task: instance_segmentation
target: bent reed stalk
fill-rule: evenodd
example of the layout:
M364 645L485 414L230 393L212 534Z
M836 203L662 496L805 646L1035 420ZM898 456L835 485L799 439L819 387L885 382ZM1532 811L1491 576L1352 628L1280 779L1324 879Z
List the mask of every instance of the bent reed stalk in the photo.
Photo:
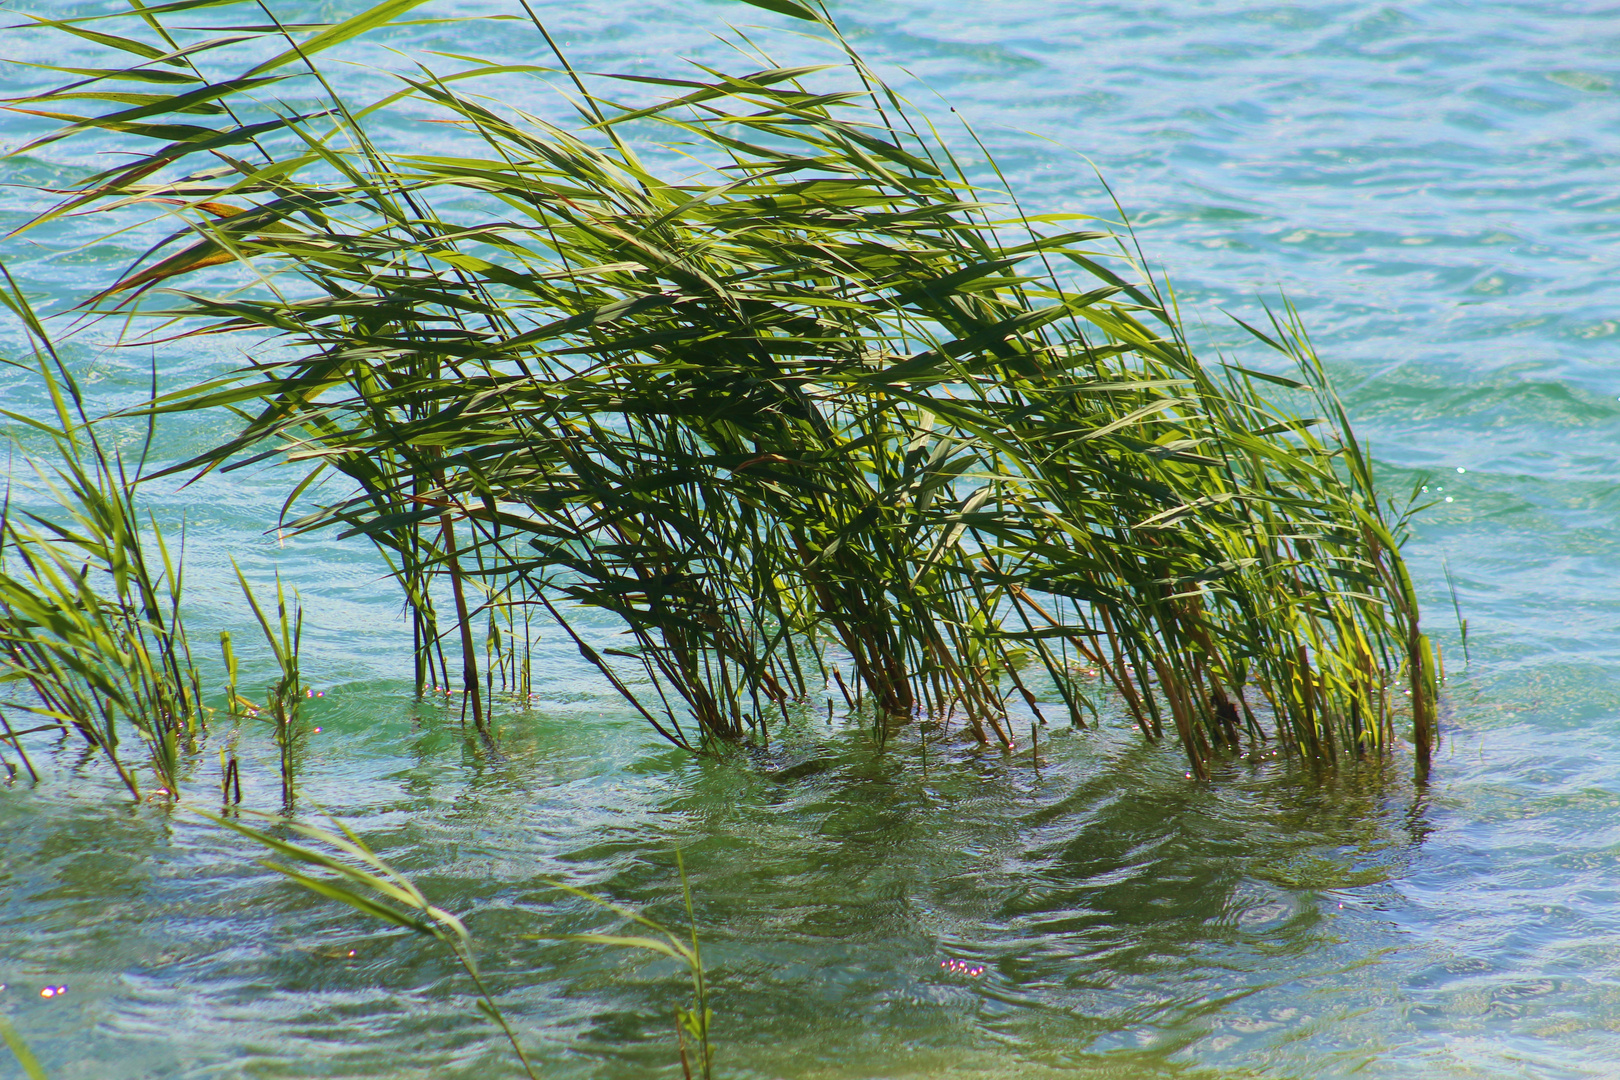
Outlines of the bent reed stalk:
M734 43L756 66L739 75L699 66L689 80L576 72L525 3L524 15L558 64L511 66L461 56L462 70L393 72L397 90L362 106L339 97L312 58L417 6L396 0L298 37L274 24L168 29L164 15L220 3L182 0L127 15L38 21L44 31L85 37L123 56L7 107L64 122L14 154L67 139L136 150L131 160L86 178L24 230L76 215L124 229L137 208L161 208L175 228L84 308L164 320L129 345L247 331L268 339L242 371L156 396L148 415L231 407L245 417L237 436L167 471L229 469L276 456L307 466L286 505L328 472L348 478L353 494L289 525L368 537L388 558L414 617L418 687L451 684L442 642L459 645L463 701L477 729L488 725L473 627L499 610L542 608L659 735L684 748L764 734L791 701L838 691L881 721L958 716L981 743L1014 745L1007 701L1099 716L1091 670L1150 740L1173 732L1197 777L1223 749L1262 739L1322 764L1392 746L1397 716L1410 716L1418 775L1428 772L1438 683L1401 547L1407 515L1380 505L1371 463L1291 307L1249 332L1292 363L1293 377L1197 360L1161 287L1106 223L1078 215L1026 215L1011 196L975 184L949 148L845 42L828 16L789 0L749 1L812 23L840 62L783 67L745 37ZM580 122L570 128L461 89L469 80L563 75ZM371 125L404 109L453 141L441 153L389 149ZM597 649L574 623L580 607L615 616L630 647ZM249 270L242 288L215 294L185 287L186 274L228 264ZM443 629L430 597L441 582L454 596L455 626ZM97 117L60 111L84 99L125 106ZM275 96L301 90L322 100L297 112ZM648 105L615 100L651 86L669 95ZM1266 400L1261 389L1311 404L1305 415ZM677 151L649 164L631 138ZM132 20L132 38L106 32L113 18ZM133 79L153 92L105 89Z
M271 828L257 828L226 816L197 811L205 819L252 840L275 855L324 873L316 877L302 868L261 859L260 864L321 897L342 903L369 917L439 942L448 949L475 989L478 1010L499 1028L527 1077L539 1079L526 1050L495 999L476 963L472 938L461 917L431 903L417 884L377 855L350 827L332 818L330 829L258 813ZM693 991L692 1008L676 1008L678 1059L687 1079L713 1080L712 1014L683 857L677 848L675 855L689 927L689 944L671 930L636 911L559 881L547 882L553 888L613 913L618 919L656 935L604 933L521 934L521 939L563 941L654 953L680 962L689 974ZM687 1041L689 1036L698 1060L695 1074Z

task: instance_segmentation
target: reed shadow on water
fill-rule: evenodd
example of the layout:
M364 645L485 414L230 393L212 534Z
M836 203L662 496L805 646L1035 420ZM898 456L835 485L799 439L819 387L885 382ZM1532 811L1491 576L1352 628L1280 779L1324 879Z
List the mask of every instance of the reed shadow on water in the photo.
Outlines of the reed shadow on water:
M1329 985L1395 939L1388 929L1345 919L1393 901L1387 882L1402 871L1415 845L1412 783L1387 766L1345 770L1329 781L1274 764L1229 763L1208 787L1192 783L1169 754L1090 735L1059 737L1037 783L1032 770L954 747L936 751L948 769L922 778L915 761L875 765L860 732L817 745L814 759L829 765L812 776L784 782L756 772L701 765L685 796L661 808L656 838L632 834L590 845L577 859L611 894L644 897L653 910L672 902L656 845L684 842L723 1035L723 1062L770 1076L987 1075L1209 1075L1190 1061L1249 1061L1339 1012ZM586 1037L607 1052L633 1028L633 996Z
M877 760L864 728L800 733L769 763L685 759L645 744L630 768L550 770L543 740L510 753L511 778L450 760L429 794L401 778L382 802L334 807L435 903L464 916L487 985L545 1076L675 1076L672 1008L691 992L677 963L579 942L522 940L522 934L623 932L595 906L558 894L549 881L565 879L672 926L686 923L674 849L686 858L714 1011L717 1076L1220 1076L1293 1041L1320 1048L1314 1025L1334 1016L1345 976L1391 940L1374 916L1412 851L1410 779L1372 763L1318 780L1289 765L1229 763L1206 786L1189 781L1172 751L1138 746L1121 730L1055 737L1040 770L942 739L926 778L915 764L920 747L902 736ZM76 1051L57 1040L49 1004L35 1000L14 1017L50 1063L105 1061L107 1052L178 1055L191 1069L219 1068L249 1052L263 1075L303 1076L316 1059L330 1076L371 1076L381 1060L400 1075L499 1076L511 1057L476 1011L452 961L408 935L384 932L248 863L255 849L146 807L126 824L116 860L87 848L101 811L78 802L31 815L8 866L7 907L27 942L0 980L37 971L76 988L70 1006L101 1033ZM207 1006L193 1030L156 1033L141 1020L181 984ZM363 753L409 761L409 737ZM812 775L773 779L806 759L825 765Z

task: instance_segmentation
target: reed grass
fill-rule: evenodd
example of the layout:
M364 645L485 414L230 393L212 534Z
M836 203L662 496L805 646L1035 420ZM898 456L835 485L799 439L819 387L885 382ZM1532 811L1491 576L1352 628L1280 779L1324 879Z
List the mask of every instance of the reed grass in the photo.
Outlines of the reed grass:
M461 918L431 903L412 880L381 859L352 829L334 819L331 830L262 813L267 829L245 824L239 815L256 813L245 809L234 818L198 811L200 816L251 840L295 866L262 858L259 863L323 898L342 903L371 918L440 943L453 957L474 986L479 1012L499 1028L529 1080L540 1078L519 1038L492 995L476 963L473 940ZM691 930L688 941L642 914L566 884L552 883L559 890L611 911L617 917L656 934L523 934L530 940L562 940L656 953L679 961L689 970L693 985L693 1007L676 1009L678 1057L686 1080L713 1078L712 1011L708 1005L707 987L684 866L677 851L684 900ZM0 1016L0 1036L28 1080L46 1080L47 1075L25 1040L4 1016ZM695 1074L686 1039L691 1038L697 1058Z
M297 743L300 733L297 727L298 712L305 696L300 675L300 649L303 619L302 607L295 598L290 616L287 593L278 574L276 578L276 618L273 622L264 612L242 571L233 563L239 587L255 617L282 675L268 689L263 707L236 696L234 691L235 675L231 679L234 704L271 725L278 755L284 813L292 814L295 804L295 788L294 777Z
M83 180L24 230L76 214L76 229L125 228L132 208L160 208L173 228L132 269L82 305L92 315L134 314L129 345L247 331L268 342L241 371L157 395L143 416L232 407L245 417L237 436L166 471L194 474L278 457L305 471L289 482L288 506L324 474L346 477L353 493L287 524L368 537L388 559L412 612L418 687L459 685L467 719L487 732L491 674L481 670L475 628L504 612L542 610L663 738L687 748L766 735L790 702L839 694L883 722L957 718L983 744L1015 745L1008 700L1084 725L1103 710L1075 668L1091 667L1147 738L1175 737L1200 778L1212 757L1249 741L1274 741L1308 762L1386 751L1409 722L1418 775L1426 775L1435 735L1437 676L1400 546L1407 517L1380 498L1371 463L1291 307L1247 330L1293 374L1195 358L1174 308L1122 229L1083 215L1026 215L1010 192L975 181L947 144L845 42L827 13L784 0L750 2L809 22L837 63L784 66L744 36L735 41L750 70L695 69L688 80L577 72L527 5L522 7L552 68L462 59L462 69L387 72L398 88L374 102L339 97L313 58L414 8L396 0L299 37L254 13L203 32L167 29L170 14L231 4L184 0L121 15L38 22L44 32L99 36L110 64L6 106L62 123L15 152L86 138L134 155ZM578 123L562 126L466 89L517 72L565 77ZM461 140L441 153L389 148L367 125L406 104ZM625 647L596 648L574 624L581 608L614 616ZM242 289L204 292L186 275L226 264L243 268ZM98 98L124 107L96 116L61 111ZM645 161L627 136L680 149ZM294 90L323 100L302 113L278 104ZM157 83L139 95L104 89L127 79ZM648 105L618 100L651 88L666 95Z
M261 864L318 895L345 904L372 918L439 942L450 952L475 987L480 1011L500 1028L530 1080L539 1080L523 1047L486 986L473 955L471 938L461 918L432 904L411 880L378 857L354 831L334 820L332 830L278 818L272 819L276 830L320 845L313 847L227 817L198 811L204 818L252 840L286 860L325 872L319 877L284 863L260 860Z
M149 424L133 468L101 432L105 421L88 415L82 390L24 295L9 277L0 298L29 330L36 348L31 369L54 409L51 421L0 410L34 437L34 452L26 458L37 476L30 495L53 505L29 510L16 503L11 480L0 503L0 684L8 693L0 701L0 745L9 745L33 780L38 778L23 737L48 732L75 735L106 760L134 798L143 798L138 764L126 753L129 738L136 738L155 782L151 796L179 799L186 758L197 751L211 716L182 616L184 552L172 550L159 523L137 505L154 432ZM295 599L289 616L288 598L277 577L277 621L269 620L239 568L236 577L281 672L262 705L239 695L236 659L229 631L220 636L227 674L226 707L232 720L255 716L269 721L279 753L284 809L292 812L297 711L304 695L298 672L302 611ZM239 768L234 757L222 767L227 803L233 787L240 802ZM7 711L45 721L18 728Z
M182 756L206 726L207 712L181 617L182 559L171 550L155 520L142 518L134 497L146 451L133 468L103 441L85 409L82 391L9 276L0 298L34 335L36 371L54 407L53 421L0 411L48 443L51 455L34 463L38 489L55 508L43 513L18 507L10 482L0 508L0 689L0 726L31 777L38 778L21 737L50 729L73 734L105 759L135 799L141 798L140 780L124 748L132 737L143 748L160 796L178 793ZM42 720L19 730L6 713Z
M0 1016L0 1039L3 1039L24 1075L30 1080L48 1080L47 1075L25 1040L6 1017Z
M287 861L322 872L317 876L284 862L260 860L261 864L318 895L346 905L367 916L437 942L451 953L476 990L479 1011L499 1028L527 1076L539 1080L532 1061L487 986L474 957L472 938L461 918L432 904L414 882L383 860L351 829L334 819L330 829L264 815L270 828L257 828L237 819L198 811L203 817L250 839ZM695 1076L687 1039L695 1045L698 1077L712 1080L713 1049L710 1037L713 1014L708 1005L707 988L684 867L677 852L686 909L692 928L688 943L664 926L635 911L569 885L553 882L554 888L610 911L617 917L654 934L523 934L529 940L565 940L629 950L648 951L680 961L689 970L693 985L693 1007L677 1009L678 1055L687 1080Z

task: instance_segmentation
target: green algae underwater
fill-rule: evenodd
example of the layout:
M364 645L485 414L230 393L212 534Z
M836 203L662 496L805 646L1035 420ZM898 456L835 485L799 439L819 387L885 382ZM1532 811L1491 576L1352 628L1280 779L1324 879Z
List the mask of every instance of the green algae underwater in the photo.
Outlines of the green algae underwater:
M451 952L526 1070L591 1073L605 1053L631 1072L707 1070L708 1005L672 1025L668 969L620 956L590 897L693 860L692 891L629 890L719 944L730 1000L746 997L751 961L727 956L724 911L759 874L766 895L835 858L855 911L925 881L937 907L885 928L903 941L930 924L939 972L863 970L858 944L885 929L817 911L791 933L815 942L830 984L861 983L876 1018L848 1017L825 1048L810 1000L751 1052L741 1075L857 1075L861 1026L916 1033L883 1075L1203 1075L1177 1058L1217 1014L1257 998L1256 1034L1294 1020L1284 986L1306 977L1351 977L1369 962L1321 948L1324 892L1378 884L1421 832L1422 787L1433 745L1439 679L1400 548L1420 486L1399 507L1380 500L1367 458L1291 307L1246 332L1290 363L1286 372L1194 359L1171 302L1119 223L1029 214L970 173L838 35L829 19L787 2L759 6L818 25L840 63L785 68L744 37L752 68L683 80L582 75L528 12L555 63L405 70L373 100L340 98L311 59L409 12L396 2L336 24L165 28L178 3L130 15L139 40L59 20L41 26L129 56L11 107L65 124L23 145L142 149L66 192L23 227L151 236L152 245L54 329L13 282L6 301L28 334L42 414L11 414L47 480L6 505L8 665L35 730L9 739L22 771L75 800L116 781L139 808L120 824L235 858L205 871L296 910L303 904L171 806L201 803L359 808L372 835L394 821L413 878L350 880L431 894L458 799L405 806L349 792L401 743L432 744L515 784L504 829L526 829L524 798L594 820L612 875L581 878L543 837L470 844L512 889L475 890ZM180 600L200 556L161 538L143 493L176 508L269 461L252 482L281 488L261 526L287 542L371 542L407 612L412 678L350 706L302 684L298 601L261 605L241 568L232 571L279 673L262 696L244 692L227 628L216 694L205 693ZM365 990L361 948L315 950L345 969L326 1008L468 1001L461 978L399 936L376 935L390 979ZM1143 853L1184 890L1172 905L1217 921L1253 880L1274 880L1202 957L1155 938L1126 891L1092 906ZM392 1067L403 1074L500 1068L474 1008L462 1022L430 1004ZM75 370L77 340L151 355L150 387L99 419ZM1052 894L1022 916L1004 889L1041 891L1039 870L990 865L1011 824L1052 833L1050 859L1086 914L1058 916ZM306 1059L247 1050L248 1074L344 1075L370 1054L339 1026L293 1037ZM574 127L473 94L478 77L559 76ZM970 896L998 878L996 908L1023 948L1018 960L947 932L954 889L982 928L996 921ZM174 387L159 352L241 335L247 364ZM641 813L718 816L713 835L612 821L626 793L592 804L603 785L636 789ZM1230 850L1236 820L1285 835L1234 855L1231 875L1177 872L1195 847ZM519 951L541 931L567 984L553 997L525 1000ZM392 150L388 111L454 129L441 153ZM1361 806L1363 820L1326 831L1297 822L1325 790ZM964 1049L948 1032L967 1017L1041 1050ZM66 775L28 757L50 727L84 751ZM1180 837L1199 797L1263 803ZM1295 966L1256 943L1257 924L1313 943ZM600 754L624 759L644 783L566 774ZM87 98L128 107L95 121L57 111ZM1053 1011L1034 991L1048 981L1090 1004ZM1160 989L1175 970L1176 991L1110 1011L1109 999ZM1131 1027L1174 1033L1135 1050L1118 1042ZM353 923L325 915L329 938L359 942ZM675 95L650 103L615 99L648 85ZM642 724L671 746L659 752L627 733ZM1208 981L1211 955L1239 977Z

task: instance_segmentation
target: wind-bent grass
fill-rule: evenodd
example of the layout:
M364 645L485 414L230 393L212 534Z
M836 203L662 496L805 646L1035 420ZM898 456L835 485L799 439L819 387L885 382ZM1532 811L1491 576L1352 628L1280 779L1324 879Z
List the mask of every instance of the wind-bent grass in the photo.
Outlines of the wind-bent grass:
M260 859L260 863L322 897L343 903L370 917L439 942L450 951L476 989L479 1010L501 1030L529 1078L539 1079L524 1047L488 989L475 960L471 936L459 917L432 904L413 882L378 856L350 828L334 820L334 831L276 818L274 828L315 844L301 843L229 818L199 811L203 816L264 846L277 855L326 873L319 877L285 864ZM680 1060L686 1077L693 1076L686 1040L689 1035L698 1048L698 1076L711 1080L713 1052L710 1042L712 1018L694 920L689 945L663 926L641 914L568 885L553 882L557 889L612 911L616 916L652 931L657 937L616 934L522 935L532 940L563 940L654 952L682 962L692 975L694 999L692 1009L677 1009ZM677 853L688 917L692 918L691 894Z
M525 1051L485 985L473 955L470 935L459 917L432 904L412 881L380 859L351 829L335 821L336 832L301 823L275 819L276 828L331 849L336 854L290 840L225 817L197 811L211 821L259 843L281 857L327 872L327 876L317 877L283 864L260 859L261 863L320 896L341 902L368 916L437 941L448 948L476 988L480 1010L500 1028L531 1080L539 1080Z
M47 1075L26 1042L5 1017L0 1016L0 1039L3 1039L28 1080L48 1080Z
M0 414L47 438L53 450L52 466L36 465L39 485L57 505L49 516L17 507L9 483L0 510L0 688L0 727L30 774L38 779L21 737L43 730L71 731L104 756L133 796L141 798L139 779L121 748L132 734L143 746L161 794L178 794L181 755L206 725L207 713L181 618L181 560L174 557L154 520L143 523L134 498L141 465L129 472L121 455L105 447L84 409L82 393L9 277L0 298L35 333L37 371L54 405L55 424L0 409ZM9 710L45 721L19 730L6 714Z
M662 736L686 748L761 732L789 701L838 689L882 718L960 715L980 741L1014 744L1005 702L1059 699L1075 725L1098 706L1072 671L1092 665L1150 739L1172 729L1198 776L1221 748L1272 737L1308 761L1388 749L1398 715L1409 715L1420 775L1433 747L1437 680L1399 545L1405 520L1381 506L1368 459L1291 309L1250 332L1293 364L1297 378L1197 361L1158 286L1110 231L1075 216L1027 216L1009 196L974 185L946 145L847 46L828 17L787 0L753 2L810 21L842 58L837 65L783 66L743 39L758 66L740 75L699 68L689 80L581 75L555 52L580 120L572 130L457 89L471 79L549 70L466 60L463 71L394 73L398 91L361 107L337 97L311 58L415 6L395 0L298 40L275 25L166 30L163 14L201 6L185 0L132 14L135 37L95 37L124 58L10 107L65 121L18 153L68 138L162 145L87 179L33 223L153 205L183 224L86 306L164 317L153 339L256 330L278 346L230 377L158 396L151 414L230 407L245 417L239 435L170 471L228 469L281 454L308 467L286 505L327 472L346 476L354 494L292 524L367 536L388 556L414 614L418 687L452 683L442 641L451 634L468 716L484 730L488 703L473 628L500 608L539 606ZM366 118L409 100L463 140L445 153L390 152L370 135ZM599 651L569 624L571 604L616 615L631 647ZM248 289L217 296L177 287L186 273L227 263L252 268ZM620 132L678 143L688 174L643 161ZM299 115L267 98L272 84L301 77L326 102ZM1256 384L1281 385L1316 416L1274 407ZM130 106L98 117L59 111L86 97ZM448 585L456 618L446 630L431 600L435 581ZM650 85L670 96L642 107L613 98ZM252 42L279 38L271 60L236 59ZM103 91L119 80L157 81L158 93ZM178 163L202 153L210 165L184 176ZM81 19L42 24L82 37Z

